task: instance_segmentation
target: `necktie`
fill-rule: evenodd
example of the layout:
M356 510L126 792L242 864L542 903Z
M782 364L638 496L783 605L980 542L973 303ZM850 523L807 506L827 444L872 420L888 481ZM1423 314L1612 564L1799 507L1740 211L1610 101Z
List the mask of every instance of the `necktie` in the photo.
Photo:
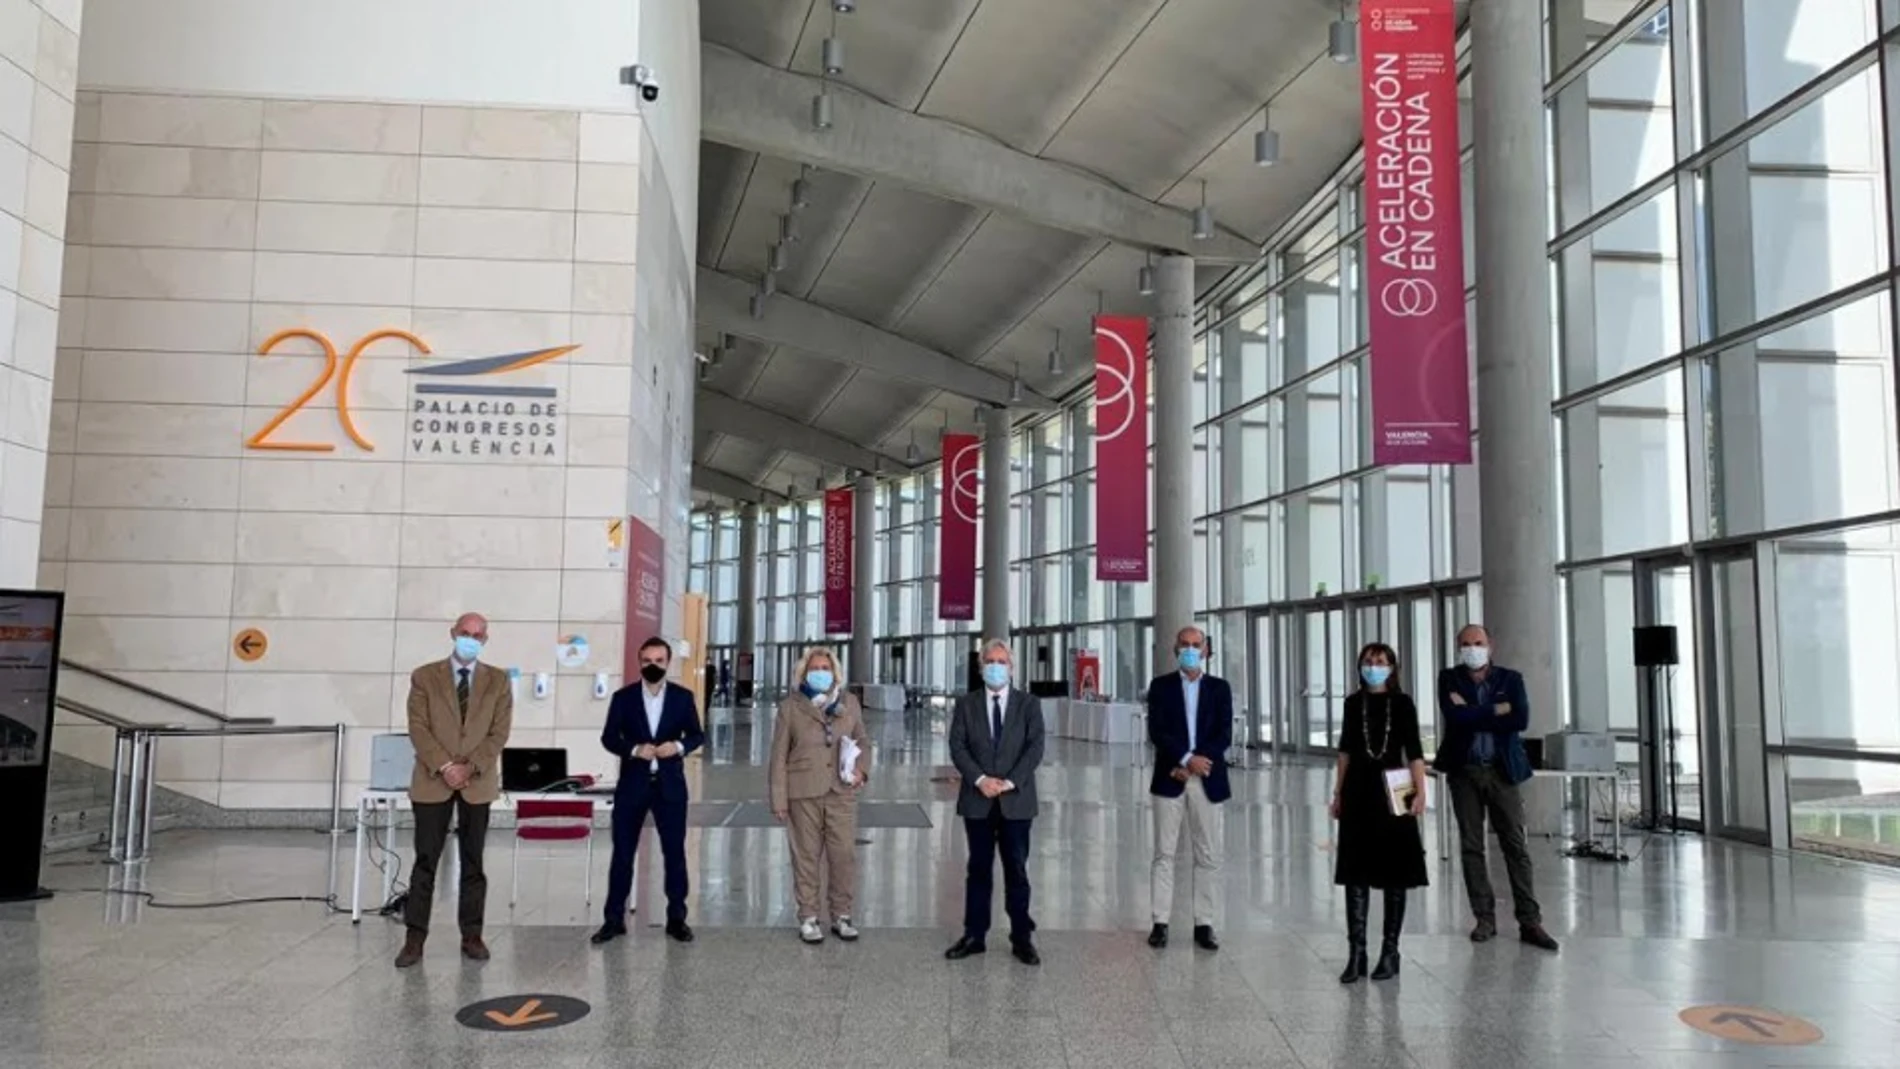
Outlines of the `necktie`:
M1000 695L993 697L991 722L992 744L994 749L999 749L1003 730L1003 713Z
M464 720L467 714L470 692L469 669L462 668L457 671L456 693L460 715Z

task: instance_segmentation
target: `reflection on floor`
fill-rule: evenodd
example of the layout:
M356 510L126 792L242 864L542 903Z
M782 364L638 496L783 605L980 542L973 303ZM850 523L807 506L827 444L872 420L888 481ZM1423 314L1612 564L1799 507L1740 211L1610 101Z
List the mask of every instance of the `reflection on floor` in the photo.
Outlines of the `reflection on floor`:
M1399 980L1340 989L1342 901L1331 883L1327 769L1305 764L1240 772L1226 818L1224 949L1218 954L1145 947L1151 834L1143 773L1125 749L1054 742L1040 782L1046 806L1036 828L1032 874L1045 965L1032 971L997 953L956 965L940 959L959 921L963 843L944 778L941 729L891 716L879 722L871 800L922 807L861 832L860 944L802 947L790 930L788 857L783 832L732 818L761 797L765 733L728 713L715 719L710 757L695 770L697 798L726 804L723 819L689 831L699 943L675 947L648 927L603 951L587 945L608 858L604 835L596 842L593 906L584 902L578 849L524 853L520 904L508 907L509 837L498 829L489 842L491 962L476 967L457 959L446 901L425 964L400 974L389 965L402 936L396 923L370 915L360 927L320 904L268 904L208 910L160 909L110 889L125 877L88 859L61 860L46 879L66 892L42 904L0 909L0 1069L132 1067L857 1066L1615 1067L1894 1066L1900 1034L1900 872L1686 838L1631 840L1632 865L1563 860L1555 840L1534 839L1539 895L1565 950L1555 958L1505 940L1474 947L1455 870L1429 841L1434 886L1413 898ZM159 836L138 886L175 905L249 896L348 894L350 844L311 833L177 832ZM1824 1036L1807 1047L1755 1046L1703 1034L1677 1019L1688 1006L1758 1007L1810 1020ZM1731 1034L1787 1033L1773 1017L1712 1013ZM638 916L659 914L658 868L642 869ZM458 1024L456 1011L488 998L495 1007L488 1031ZM550 996L584 999L592 1013L568 1024L570 1009ZM560 1025L506 1035L511 1021Z

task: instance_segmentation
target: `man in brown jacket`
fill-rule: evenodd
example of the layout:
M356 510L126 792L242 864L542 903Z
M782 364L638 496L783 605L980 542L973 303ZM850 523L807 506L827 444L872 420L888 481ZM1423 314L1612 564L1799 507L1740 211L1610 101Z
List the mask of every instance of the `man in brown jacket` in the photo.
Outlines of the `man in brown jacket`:
M435 894L435 873L453 818L459 828L460 865L459 914L463 955L477 962L490 958L482 937L487 887L482 855L492 804L499 795L500 757L511 730L513 697L507 673L478 662L488 637L485 617L471 613L459 617L450 632L454 650L447 659L423 665L412 673L407 709L409 735L417 757L409 794L415 819L416 854L405 907L406 942L395 962L397 968L411 967L421 960Z

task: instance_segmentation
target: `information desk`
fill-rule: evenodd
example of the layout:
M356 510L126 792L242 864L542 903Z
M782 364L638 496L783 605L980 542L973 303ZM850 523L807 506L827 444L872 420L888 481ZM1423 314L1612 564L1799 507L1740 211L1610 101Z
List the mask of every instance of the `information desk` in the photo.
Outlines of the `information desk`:
M350 911L352 923L361 923L361 882L366 856L366 829L382 834L381 847L387 856L397 853L394 840L399 809L409 808L408 790L365 789L359 797L355 830ZM615 784L605 781L578 791L535 793L532 797L559 798L583 798L594 803L598 811L611 811ZM452 836L444 847L442 863L451 869L440 877L442 882L453 886L458 880L453 867L459 864L459 851ZM382 867L382 893L377 902L377 909L388 903L394 891L395 867L386 860ZM505 794L502 801L495 804L494 810L513 810Z
M1109 744L1129 744L1142 741L1139 727L1144 711L1140 705L1133 703L1087 701L1070 698L1057 698L1044 702L1046 732L1053 736Z
M905 708L906 694L902 686L891 684L863 684L852 688L857 691L861 705L865 710L890 711L901 711Z
M1614 857L1622 858L1622 820L1616 814L1624 772L1620 769L1608 772L1541 769L1533 771L1533 780L1562 781L1564 786L1577 781L1584 783L1584 825L1586 838L1594 838L1594 781L1606 781L1611 793L1610 811ZM1449 797L1440 797L1448 791L1443 774L1435 770L1428 771L1429 778L1437 782L1428 792L1428 804L1436 810L1441 861L1450 859L1453 852L1452 845L1456 839L1452 809ZM1487 843L1493 837L1487 821Z

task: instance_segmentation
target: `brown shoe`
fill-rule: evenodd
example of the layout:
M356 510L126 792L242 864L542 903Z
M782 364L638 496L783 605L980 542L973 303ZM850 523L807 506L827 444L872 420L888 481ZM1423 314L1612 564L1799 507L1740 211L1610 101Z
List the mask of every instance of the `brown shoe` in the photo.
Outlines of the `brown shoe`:
M490 953L479 933L468 933L463 936L462 943L462 953L467 959L480 962L489 960Z
M412 932L407 935L403 948L395 960L395 967L399 969L407 969L419 963L423 956L425 938L421 933Z

